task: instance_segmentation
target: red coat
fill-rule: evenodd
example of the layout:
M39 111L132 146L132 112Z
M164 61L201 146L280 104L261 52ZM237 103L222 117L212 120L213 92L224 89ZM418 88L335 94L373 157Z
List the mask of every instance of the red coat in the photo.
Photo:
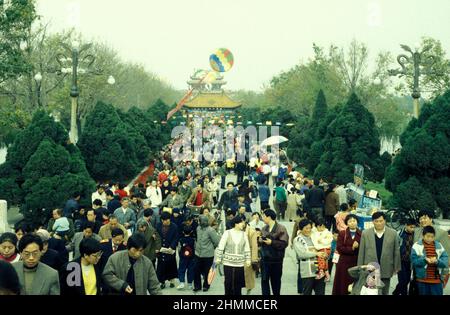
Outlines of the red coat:
M348 286L354 282L354 279L348 274L348 269L357 265L358 256L359 248L353 250L352 247L353 244L356 240L360 245L361 235L361 231L357 229L355 237L352 239L349 228L348 227L345 231L341 231L338 236L336 249L339 253L340 257L337 264L333 287L333 295L348 295Z

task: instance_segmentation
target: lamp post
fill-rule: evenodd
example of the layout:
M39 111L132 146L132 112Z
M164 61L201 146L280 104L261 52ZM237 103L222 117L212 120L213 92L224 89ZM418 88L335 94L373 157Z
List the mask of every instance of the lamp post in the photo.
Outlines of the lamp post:
M72 81L70 93L71 101L71 120L69 136L71 143L76 144L78 141L77 113L79 92L78 83L78 73L82 74L89 73L99 75L103 74L100 70L90 69L96 59L93 55L89 54L83 57L80 62L87 62L86 69L79 68L80 60L81 55L93 45L91 44L86 44L80 47L80 43L76 40L72 42L72 48L65 44L63 44L67 54L72 56L70 58L66 58L64 54L57 54L57 60L61 67L60 73L65 73L63 74L72 73ZM72 62L72 68L64 68L62 63L67 61ZM107 82L112 86L115 82L114 76L109 76Z
M34 76L35 82L36 80L37 96L37 100L39 109L41 106L42 108L41 95L41 86L42 76L40 72L39 72Z
M419 99L421 95L419 87L419 80L421 75L426 74L439 74L433 70L433 66L436 62L436 58L431 55L425 56L424 54L429 51L432 47L432 45L427 45L420 52L420 45L415 43L414 52L410 47L406 45L400 45L402 49L410 53L411 57L404 54L397 55L397 60L401 67L401 69L393 69L388 71L389 75L402 77L403 76L412 76L413 80L413 91L411 95L413 97L414 113L414 117L418 119L419 113ZM412 71L408 71L407 67L408 64L413 66Z

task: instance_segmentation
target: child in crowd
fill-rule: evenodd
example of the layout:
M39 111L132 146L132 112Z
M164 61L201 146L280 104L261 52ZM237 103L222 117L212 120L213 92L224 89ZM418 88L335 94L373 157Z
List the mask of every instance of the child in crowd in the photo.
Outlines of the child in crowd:
M315 226L312 230L311 238L313 242L315 249L319 252L323 252L327 254L327 257L329 257L331 253L331 244L333 240L333 236L331 232L325 227L325 222L323 218L320 217L316 219ZM317 262L317 279L321 279L321 278L325 277L325 281L330 281L330 276L328 264L328 258L324 258L318 257Z
M53 217L55 220L55 222L52 228L52 232L56 233L62 237L63 237L68 234L68 233L70 229L70 224L67 218L62 216L62 212L61 209L55 209L53 212Z
M412 248L411 257L411 261L415 272L419 295L443 295L443 286L444 276L448 267L448 255L441 243L435 240L435 229L431 226L427 226L423 228L423 239L415 243Z
M187 278L188 286L191 291L192 287L192 282L194 279L194 274L195 260L194 256L195 250L195 239L193 235L193 231L191 226L185 225L183 229L183 233L179 240L180 248L179 257L180 257L178 270L179 274L179 280L180 284L178 285L177 289L184 289L185 285L186 273L187 271Z

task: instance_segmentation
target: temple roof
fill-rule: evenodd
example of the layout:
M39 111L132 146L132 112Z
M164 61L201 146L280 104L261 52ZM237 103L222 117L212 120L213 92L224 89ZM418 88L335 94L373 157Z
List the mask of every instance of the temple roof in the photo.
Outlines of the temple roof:
M188 108L197 108L228 109L236 109L240 107L241 103L237 102L232 99L226 94L224 92L220 93L201 92L188 101L184 106Z

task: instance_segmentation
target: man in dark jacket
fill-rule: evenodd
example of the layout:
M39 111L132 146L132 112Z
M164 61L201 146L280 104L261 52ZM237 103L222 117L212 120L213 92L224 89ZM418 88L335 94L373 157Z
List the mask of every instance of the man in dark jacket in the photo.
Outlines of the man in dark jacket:
M43 243L43 247L42 254L40 262L45 263L45 264L59 272L61 269L64 263L60 255L57 251L50 248L49 247L49 243L50 235L48 231L41 229L36 232L37 236L39 236L41 239Z
M126 245L124 245L124 231L119 228L114 228L111 232L112 238L107 240L102 240L100 243L100 248L102 252L102 255L98 265L102 273L108 260L111 255L118 251L127 249Z
M118 195L114 195L112 191L111 190L107 190L106 192L107 204L107 209L108 213L114 213L114 211L122 206L120 202L120 198Z
M412 247L414 243L414 232L416 224L414 219L410 218L407 221L403 230L399 234L401 243L400 244L401 265L401 269L397 275L398 277L398 283L392 294L395 295L408 295L408 285L410 281L411 277L411 253Z
M74 295L78 296L83 295L101 295L102 279L100 268L97 265L102 255L99 241L92 238L84 238L80 244L80 251L81 257L78 258L70 262L62 268L60 281L61 287L61 295Z
M245 174L246 167L245 163L242 161L238 161L236 167L237 178L237 182L238 184L243 182L244 172Z
M261 262L261 279L262 295L270 295L270 291L269 280L272 287L273 295L280 295L283 263L285 252L285 250L289 243L289 237L286 228L276 221L276 214L274 210L268 209L263 212L263 221L267 224L262 230L262 236L257 240L261 248L262 257Z
M325 195L324 190L319 187L319 183L320 183L318 179L314 179L314 186L312 189L305 191L305 199L308 205L308 207L311 212L312 216L317 217L319 216L324 217L324 213Z
M230 181L227 185L227 191L223 192L220 198L218 205L218 209L223 209L225 212L229 209L233 209L234 211L237 207L238 201L238 195L237 191L234 189L234 184Z
M266 180L265 180L259 185L258 190L260 201L260 206L262 211L263 211L270 208L269 206L270 194L270 190L266 183Z
M73 214L78 211L79 211L80 207L78 201L79 203L80 197L81 197L79 193L74 193L71 199L68 200L65 205L63 211L63 215L67 218L73 218Z

